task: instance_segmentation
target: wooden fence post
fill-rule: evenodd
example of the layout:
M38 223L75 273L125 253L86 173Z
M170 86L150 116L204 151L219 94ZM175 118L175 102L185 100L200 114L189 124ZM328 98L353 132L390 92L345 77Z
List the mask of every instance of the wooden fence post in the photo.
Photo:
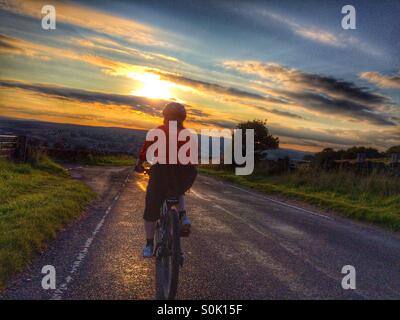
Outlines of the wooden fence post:
M366 153L357 153L357 157L356 162L359 163L364 163L366 159Z
M400 163L400 153L392 153L391 155L391 159L390 163L394 164L395 163Z
M17 143L14 155L15 159L24 162L26 161L27 145L27 137L25 136L18 136Z

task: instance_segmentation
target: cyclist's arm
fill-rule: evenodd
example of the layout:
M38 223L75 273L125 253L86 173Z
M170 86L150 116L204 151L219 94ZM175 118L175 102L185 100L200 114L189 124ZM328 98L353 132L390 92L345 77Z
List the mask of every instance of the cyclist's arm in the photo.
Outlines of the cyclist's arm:
M139 172L143 172L144 170L143 164L146 160L146 154L148 147L155 141L148 141L146 140L143 144L138 156L138 160L136 162L135 171Z

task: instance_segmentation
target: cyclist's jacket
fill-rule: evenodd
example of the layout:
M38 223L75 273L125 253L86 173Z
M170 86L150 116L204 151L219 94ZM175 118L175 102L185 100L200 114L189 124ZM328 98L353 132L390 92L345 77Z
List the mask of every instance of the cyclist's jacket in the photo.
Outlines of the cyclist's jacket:
M165 148L166 160L166 164L183 164L182 163L177 155L177 163L171 163L169 153L169 143L170 137L169 130L169 126L164 124L155 129L160 129L165 133L166 141ZM141 161L146 161L146 160L150 162L151 159L146 159L146 153L148 149L151 145L157 141L157 138L153 141L145 140L140 152L139 156ZM178 156L180 148L188 142L190 138L188 136L185 141L178 141L175 136L177 148L176 153ZM197 142L197 135L196 139L192 140L191 144L193 152L198 152L197 147L198 149ZM186 128L182 127L177 129L177 138L180 132ZM186 153L188 157L191 155L191 151L189 148ZM158 152L156 150L155 155L158 156ZM191 161L188 164L196 164ZM188 163L183 163L184 165Z

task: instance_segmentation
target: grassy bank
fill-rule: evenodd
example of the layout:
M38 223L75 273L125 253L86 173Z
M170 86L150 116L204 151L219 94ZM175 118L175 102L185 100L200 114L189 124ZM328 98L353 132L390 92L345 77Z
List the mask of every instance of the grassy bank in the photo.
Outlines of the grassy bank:
M230 169L206 166L199 168L201 172L221 178L265 193L280 194L314 204L322 208L332 210L344 216L381 225L396 231L400 231L400 178L387 176L382 174L372 174L368 176L358 176L354 173L342 171L336 172L326 172L308 168L300 169L294 173L281 175L269 176L256 172L249 176L237 176Z
M45 247L46 241L52 238L64 225L80 215L85 206L94 198L95 194L85 185L80 182L70 178L64 169L46 157L43 157L34 164L15 164L4 160L0 161L0 289L4 284L6 279L12 274L21 270L32 257L36 253Z

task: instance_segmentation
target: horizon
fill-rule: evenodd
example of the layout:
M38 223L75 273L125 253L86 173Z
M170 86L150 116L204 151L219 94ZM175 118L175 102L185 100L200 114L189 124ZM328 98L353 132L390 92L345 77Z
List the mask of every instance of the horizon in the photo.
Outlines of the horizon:
M317 152L327 147L342 149L361 145L382 151L400 142L400 62L398 58L400 27L397 15L400 4L393 1L370 2L352 1L357 13L357 30L344 30L341 26L341 2L330 2L322 5L315 1L283 3L278 1L258 1L180 2L173 5L163 1L147 2L107 1L60 1L55 4L57 22L55 30L43 30L41 25L43 1L27 2L12 1L0 4L0 96L0 116L16 119L102 127L148 130L162 123L161 111L165 101L175 100L184 103L188 110L187 127L195 129L232 128L239 122L257 119L268 119L267 125L272 134L280 138L280 148ZM386 17L376 22L377 15Z

